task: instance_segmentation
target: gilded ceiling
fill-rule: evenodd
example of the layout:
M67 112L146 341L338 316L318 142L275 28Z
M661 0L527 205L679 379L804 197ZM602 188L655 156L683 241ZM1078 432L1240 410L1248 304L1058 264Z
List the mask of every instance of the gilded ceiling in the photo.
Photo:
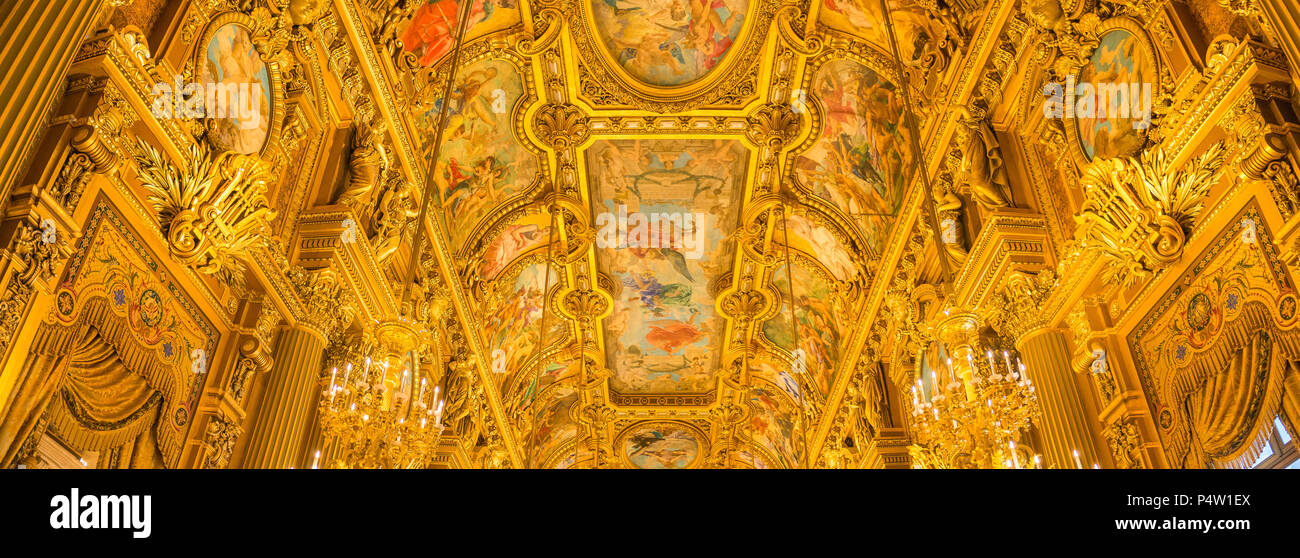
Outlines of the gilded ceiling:
M899 396L914 383L913 371L953 365L935 340L939 309L961 308L966 337L1008 337L1021 325L999 313L1016 273L1064 273L1084 247L1137 261L1069 294L1095 289L1123 301L1136 276L1172 259L1165 245L1132 249L1116 238L1178 236L1189 230L1201 206L1162 197L1160 232L1155 217L1129 222L1104 211L1120 202L1141 205L1093 170L1140 152L1152 161L1116 163L1116 175L1155 165L1167 172L1191 162L1215 178L1222 159L1245 160L1242 150L1154 159L1155 144L1176 154L1201 140L1245 132L1191 131L1199 110L1245 111L1200 107L1223 66L1255 44L1200 37L1241 25L1242 19L1203 19L1204 29L1189 31L1167 0L204 0L167 15L154 6L113 12L113 29L97 44L115 81L93 121L105 139L73 140L83 173L112 174L124 204L146 199L159 219L147 223L196 289L185 291L211 310L218 328L270 344L276 325L316 327L326 367L362 359L379 336L409 331L403 350L389 350L445 398L447 437L456 439L461 463L514 467L781 468L830 466L886 429L905 431ZM253 110L231 119L171 118L134 107L154 83L167 77L255 86ZM1155 102L1146 115L1053 117L1044 111L1043 85L1070 80L1145 84ZM60 178L59 201L75 208L82 191ZM96 140L128 160L119 174ZM1262 48L1260 75L1283 74ZM1213 180L1197 180L1195 195L1208 196Z
M856 329L901 215L907 212L916 138L905 122L894 43L920 98L925 83L944 70L958 30L914 3L891 1L896 36L890 38L881 4L870 0L785 3L769 0L605 0L561 2L474 1L467 7L443 0L419 4L390 29L396 96L389 141L413 172L430 170L444 247L461 271L465 310L478 321L476 347L522 446L535 443L528 460L544 467L572 464L574 441L597 430L619 455L606 457L644 469L706 466L710 445L726 444L746 467L799 465L859 343ZM455 81L446 100L437 85L453 72ZM580 397L575 385L593 382L601 389ZM463 25L467 39L457 53L455 35ZM778 176L793 177L782 189Z

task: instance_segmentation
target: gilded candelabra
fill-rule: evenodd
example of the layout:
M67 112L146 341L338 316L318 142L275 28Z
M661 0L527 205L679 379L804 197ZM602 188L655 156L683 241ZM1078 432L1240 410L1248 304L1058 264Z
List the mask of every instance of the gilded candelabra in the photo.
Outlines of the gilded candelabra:
M378 323L371 340L354 361L345 363L342 370L336 367L331 370L329 387L321 394L320 409L322 435L328 444L327 466L337 468L424 468L435 452L444 427L442 423L442 403L438 398L438 387L429 390L427 378L421 378L416 389L411 365L420 361L413 355L421 337L419 328L401 319ZM312 467L318 466L320 455L317 451L317 462Z
M1026 468L1040 465L1037 456L1030 457L1017 443L1021 441L1021 434L1038 415L1036 390L1028 378L1026 367L1017 358L1014 365L1009 351L995 352L988 349L982 363L975 358L973 350L967 348L965 362L948 360L946 371L932 371L928 387L920 378L913 388L912 424L922 463L935 468Z

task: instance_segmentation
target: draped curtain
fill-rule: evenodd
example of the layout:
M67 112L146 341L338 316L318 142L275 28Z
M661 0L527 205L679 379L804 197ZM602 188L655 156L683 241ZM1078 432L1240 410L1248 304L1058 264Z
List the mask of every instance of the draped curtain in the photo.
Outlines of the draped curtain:
M7 412L4 421L0 423L0 446L4 467L33 450L40 436L48 433L76 451L97 451L103 467L162 467L165 461L159 451L158 439L155 431L164 395L140 373L134 372L125 365L117 349L104 338L96 327L80 326L72 328L53 328L39 335L27 360L19 387L21 396Z
M109 464L121 467L158 463L156 443L136 444L139 438L153 439L151 430L155 426L162 397L142 376L129 370L122 362L116 350L92 328L72 349L61 390L50 408L49 431L70 447L84 451L88 450L108 454L118 451L118 458L109 458ZM132 459L120 459L123 449Z
M1282 400L1283 382L1289 363L1281 355L1267 329L1252 334L1249 342L1233 354L1226 368L1217 374L1209 375L1201 386L1188 395L1185 401L1185 409L1191 425L1192 451L1187 457L1186 467L1250 467L1266 447L1273 428L1273 418L1278 412Z

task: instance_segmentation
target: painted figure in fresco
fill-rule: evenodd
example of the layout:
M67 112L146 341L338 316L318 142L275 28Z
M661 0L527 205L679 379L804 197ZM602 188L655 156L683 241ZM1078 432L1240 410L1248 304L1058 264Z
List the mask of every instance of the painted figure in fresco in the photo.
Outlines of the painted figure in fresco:
M814 364L809 368L815 372L814 381L821 393L826 393L828 389L827 376L833 371L835 362L833 332L821 318L806 310L795 314L800 315L798 320L799 338L804 349Z
M536 224L529 223L521 225L512 225L505 228L498 237L486 249L482 271L482 275L487 279L491 279L508 265L514 258L528 247L537 244L542 243L549 233L550 227L546 226L540 227Z
M902 124L903 107L893 85L882 79L873 70L856 62L841 60L828 63L819 70L813 83L816 96L826 107L826 122L816 143L796 161L796 170L802 182L811 188L815 194L834 203L840 210L855 218L870 246L882 246L887 236L891 216L897 213L906 186L908 169L906 128Z
M515 139L509 121L512 107L522 94L522 80L516 69L508 61L484 60L467 65L446 106L448 117L433 178L441 197L440 204L448 216L449 234L454 246L459 248L476 229L475 225L495 207L534 179L538 159ZM430 156L437 133L436 118L441 103L421 117L424 150Z
M417 55L421 66L430 66L454 47L459 9L457 0L428 0L417 8L410 24L402 35L403 49ZM474 0L470 8L465 28L467 33L477 24L487 20L493 13L495 5L484 0Z
M629 460L638 467L653 469L684 468L693 461L698 451L698 442L688 433L673 429L653 430L635 433L627 439L625 452Z
M664 316L668 305L685 307L691 304L690 300L692 293L691 285L679 283L662 284L647 269L638 276L623 276L623 284L634 289L637 295L628 300L638 300L655 316Z
M606 45L618 63L636 77L656 85L674 85L691 81L715 67L733 43L740 29L748 3L735 0L601 0L593 3L596 19Z
M668 261L679 274L688 281L694 281L689 269L685 255L680 251L670 247L651 248L637 247L629 247L628 250L638 259L644 260L649 259L662 259Z
M765 440L769 446L776 450L775 453L784 466L789 467L790 463L786 462L787 457L798 460L797 447L793 438L795 426L786 412L782 412L782 406L776 395L763 388L754 388L751 393L750 404L759 411L751 414L748 425L751 436L757 440Z
M213 35L208 45L203 70L203 82L237 87L241 84L253 84L259 86L262 97L259 105L256 126L245 129L248 124L237 118L220 118L210 119L212 139L218 145L239 153L255 153L261 149L269 132L271 86L265 63L253 45L247 31L239 25L231 24L222 27Z
M800 238L805 239L815 251L815 255L821 260L836 277L842 280L846 280L856 275L856 267L851 257L838 240L828 229L802 216L794 214L786 222L787 230L792 238L791 243L795 242Z
M648 343L670 354L674 354L683 347L695 343L706 336L703 330L694 322L700 310L691 307L690 318L685 322L673 319L656 320L649 322L650 328L645 337Z

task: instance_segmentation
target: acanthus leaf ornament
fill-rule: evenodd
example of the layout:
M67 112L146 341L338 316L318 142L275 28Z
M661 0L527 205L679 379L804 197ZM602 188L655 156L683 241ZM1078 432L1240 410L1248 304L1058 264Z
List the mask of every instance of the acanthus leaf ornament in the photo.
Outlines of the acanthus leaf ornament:
M543 106L536 116L535 126L538 136L549 145L561 150L576 146L584 141L590 132L586 116L575 105L550 103Z
M750 125L748 131L749 136L754 142L774 149L782 147L795 138L801 126L801 118L788 104L768 104L756 111L749 119Z
M1179 169L1173 169L1170 159L1161 148L1145 151L1137 158L1098 160L1086 170L1082 179L1085 199L1082 212L1075 218L1079 225L1077 236L1087 246L1097 248L1118 267L1107 274L1109 280L1126 284L1179 260L1188 234L1201 210L1210 188L1218 179L1224 163L1225 147L1218 142Z
M225 152L212 158L205 142L191 144L183 167L177 168L163 154L143 140L139 140L136 158L138 175L158 216L160 226L168 242L171 254L181 261L228 284L242 285L244 265L240 259L261 243L268 222L275 217L266 197L267 184L272 181L270 164L257 156Z

